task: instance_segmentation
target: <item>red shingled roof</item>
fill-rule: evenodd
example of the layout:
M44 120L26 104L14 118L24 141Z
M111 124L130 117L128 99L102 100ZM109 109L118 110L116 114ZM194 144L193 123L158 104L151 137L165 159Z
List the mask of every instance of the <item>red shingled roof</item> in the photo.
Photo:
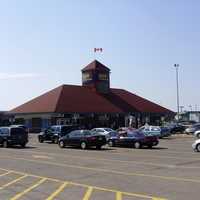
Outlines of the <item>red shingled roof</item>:
M86 86L63 85L58 87L18 107L10 111L12 113L68 113L72 112L83 113L89 113L93 112L98 113L124 113L137 111L141 112L164 113L174 113L167 109L149 101L143 98L129 92L121 89L111 89L109 94L100 94L92 90Z
M112 93L116 94L117 96L126 102L132 107L139 111L139 112L152 113L172 113L174 112L161 106L150 101L132 93L122 89L111 89Z
M89 70L102 71L108 71L108 72L111 70L104 65L98 61L96 60L95 60L89 64L84 68L83 67L82 72Z
M10 111L12 113L41 113L45 112L47 113L51 112L55 112L57 103L60 97L61 92L62 90L62 86L60 86L32 100Z

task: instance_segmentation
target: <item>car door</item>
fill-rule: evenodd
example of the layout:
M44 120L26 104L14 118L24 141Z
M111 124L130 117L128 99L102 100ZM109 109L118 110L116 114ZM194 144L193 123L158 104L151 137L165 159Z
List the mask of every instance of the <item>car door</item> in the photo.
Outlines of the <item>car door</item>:
M66 144L68 145L72 145L72 146L76 145L77 141L77 131L73 131L71 132L65 136L66 138Z
M61 134L61 126L57 126L56 128L55 126L54 136L57 135L55 136L60 136Z
M126 145L127 145L127 139L128 141L127 135L127 131L126 133L120 134L118 140L116 141L118 145L123 145L121 146Z
M75 130L75 135L73 141L74 145L79 146L81 141L84 140L84 133L81 131L77 130L76 132Z

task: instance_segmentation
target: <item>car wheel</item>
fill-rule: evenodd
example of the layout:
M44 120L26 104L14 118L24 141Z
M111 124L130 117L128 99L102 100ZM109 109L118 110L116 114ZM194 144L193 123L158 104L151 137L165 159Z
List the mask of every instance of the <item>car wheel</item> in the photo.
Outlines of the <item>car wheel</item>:
M81 142L80 147L81 145L81 149L86 149L87 147L87 146L86 142L82 141L84 142Z
M66 147L65 146L64 140L63 142L62 139L59 143L59 147L62 148Z
M54 138L53 143L58 144L58 138Z
M97 145L96 148L96 149L101 150L102 145L101 147L101 145Z
M152 145L148 145L148 148L151 149L152 149Z
M8 147L8 142L6 141L3 142L3 147L6 148Z
M199 152L200 152L200 144L197 144L196 147L196 151Z
M135 148L137 149L141 148L141 144L139 142L135 142L134 145Z
M109 140L108 143L109 146L112 147L114 146L114 142L111 140Z
M27 147L26 146L26 143L22 143L21 146L23 148Z
M40 136L39 139L38 139L40 143L43 143L43 140Z

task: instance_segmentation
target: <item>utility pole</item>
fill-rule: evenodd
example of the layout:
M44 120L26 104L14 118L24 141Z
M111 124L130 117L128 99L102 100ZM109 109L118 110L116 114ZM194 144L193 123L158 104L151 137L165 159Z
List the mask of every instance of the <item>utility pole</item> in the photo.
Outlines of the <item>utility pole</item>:
M177 97L177 116L179 122L179 79L178 72L179 64L174 64L174 66L176 70L176 83Z

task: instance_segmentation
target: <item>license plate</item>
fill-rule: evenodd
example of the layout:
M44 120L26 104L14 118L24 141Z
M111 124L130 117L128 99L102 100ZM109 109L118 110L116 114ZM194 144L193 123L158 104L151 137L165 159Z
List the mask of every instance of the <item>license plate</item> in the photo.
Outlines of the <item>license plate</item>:
M100 140L102 140L101 136L99 139Z

